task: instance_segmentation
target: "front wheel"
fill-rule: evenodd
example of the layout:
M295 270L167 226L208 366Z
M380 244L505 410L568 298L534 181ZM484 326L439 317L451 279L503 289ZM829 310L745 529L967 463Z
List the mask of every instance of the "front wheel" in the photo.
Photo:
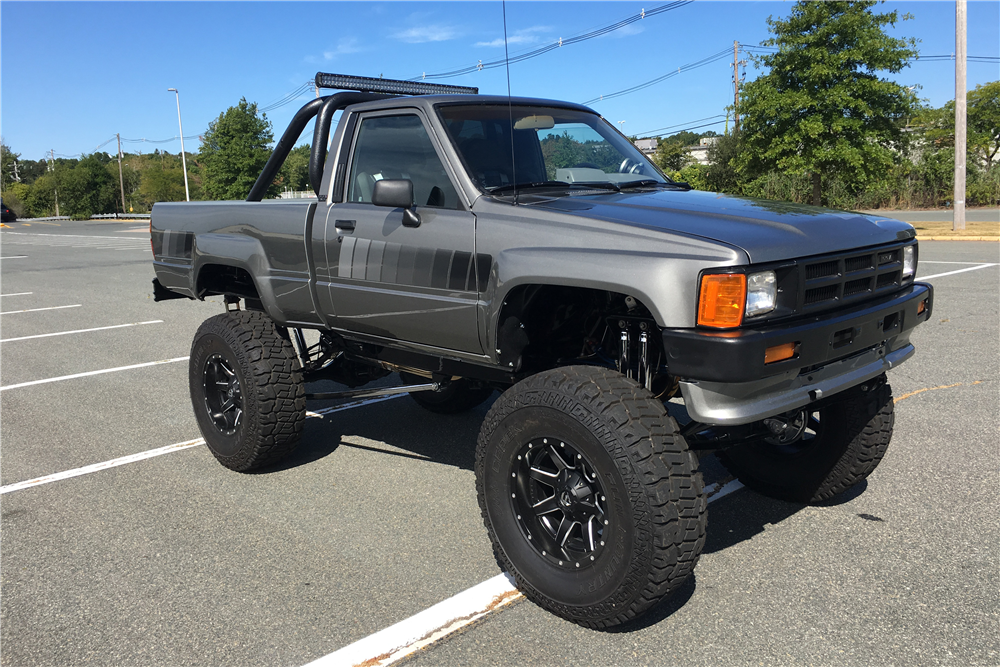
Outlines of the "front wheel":
M884 374L834 397L828 405L817 410L804 410L787 422L796 437L785 442L782 435L733 447L720 453L719 459L745 485L765 495L794 502L809 503L821 502L847 490L869 476L882 460L892 436L894 420L894 405L890 387Z
M222 314L206 320L198 330L193 341L189 364L189 385L195 416L210 452L226 467L238 471L247 471L272 464L288 455L298 444L305 418L306 403L299 364L289 342L266 316L258 312L242 311Z
M513 574L519 589L536 604L568 620L593 628L611 627L634 618L677 589L692 572L705 541L706 502L696 460L661 403L646 390L617 373L602 368L578 366L555 369L527 378L504 393L489 410L478 440L476 467L478 499L499 566Z

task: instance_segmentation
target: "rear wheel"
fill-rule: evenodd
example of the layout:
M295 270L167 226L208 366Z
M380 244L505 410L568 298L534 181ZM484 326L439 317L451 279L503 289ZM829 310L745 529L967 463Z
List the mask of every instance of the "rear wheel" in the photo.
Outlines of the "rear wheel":
M705 541L706 503L697 463L671 417L649 392L615 372L596 367L566 367L534 375L506 391L490 409L480 433L476 462L477 490L482 513L499 565L514 576L519 589L538 605L566 619L593 628L611 627L632 619L677 589L692 572Z
M847 490L870 475L882 460L892 436L894 419L894 407L890 387L884 374L834 397L828 405L818 410L804 410L783 420L787 427L772 438L736 446L720 453L721 462L745 485L765 495L794 502L811 503L824 501Z
M247 471L273 464L288 455L298 445L305 417L305 396L298 362L289 342L266 316L258 312L239 311L222 314L206 320L195 334L189 365L189 382L193 406L200 429L211 452L224 466L237 471Z

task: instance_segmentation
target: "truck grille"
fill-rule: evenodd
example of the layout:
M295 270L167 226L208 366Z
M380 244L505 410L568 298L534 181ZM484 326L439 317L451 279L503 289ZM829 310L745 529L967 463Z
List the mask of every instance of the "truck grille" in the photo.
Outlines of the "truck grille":
M871 296L897 289L902 283L902 247L878 248L863 252L855 252L798 261L799 279L799 290L796 310L800 312L811 312L866 299Z

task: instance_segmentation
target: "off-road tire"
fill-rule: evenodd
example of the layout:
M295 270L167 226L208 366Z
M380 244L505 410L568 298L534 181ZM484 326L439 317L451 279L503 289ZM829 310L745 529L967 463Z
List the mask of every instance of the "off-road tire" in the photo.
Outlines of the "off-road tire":
M890 388L884 374L831 398L830 404L817 411L819 428L812 440L799 447L783 447L760 441L734 447L721 452L719 457L723 463L743 484L765 495L794 502L809 503L823 502L849 489L869 476L882 460L892 436L894 420L894 405Z
M262 312L239 311L222 314L206 320L199 328L193 341L189 365L190 394L197 421L210 451L227 468L243 472L271 465L290 454L299 443L305 418L306 401L299 364L289 341ZM231 404L224 412L225 391L207 386L233 373L232 384L241 413L237 414Z
M616 372L597 367L577 366L551 370L529 377L506 391L489 410L479 435L475 467L479 505L499 566L512 574L519 589L536 604L568 620L590 628L608 628L633 619L679 588L693 571L705 542L706 502L697 461L662 404L647 391ZM517 512L535 499L516 500L524 464L530 466L530 478L537 464L527 463L537 446L568 452L591 477L587 481L605 496L601 544L587 555L587 536L583 536L583 555L574 562L558 560L568 553L541 551L540 523ZM548 503L560 493L555 489Z
M458 379L450 382L446 387L439 391L427 391L410 393L410 397L419 405L429 411L440 414L454 414L467 411L480 405L490 398L494 391L491 387L474 385L466 379ZM421 377L405 373L400 373L401 378L404 384L417 384L431 381Z

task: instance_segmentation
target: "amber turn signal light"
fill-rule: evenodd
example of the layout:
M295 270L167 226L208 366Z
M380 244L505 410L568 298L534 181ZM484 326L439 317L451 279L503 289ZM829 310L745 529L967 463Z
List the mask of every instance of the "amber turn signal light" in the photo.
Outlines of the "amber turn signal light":
M799 342L791 342L767 348L765 349L765 364L769 364L793 358L795 355Z
M927 305L927 301L926 299L922 301L921 301L918 307L917 313L918 315L922 314L926 311Z
M727 328L738 327L742 322L744 311L746 295L746 276L742 274L710 274L702 276L698 312L697 325L716 328Z

